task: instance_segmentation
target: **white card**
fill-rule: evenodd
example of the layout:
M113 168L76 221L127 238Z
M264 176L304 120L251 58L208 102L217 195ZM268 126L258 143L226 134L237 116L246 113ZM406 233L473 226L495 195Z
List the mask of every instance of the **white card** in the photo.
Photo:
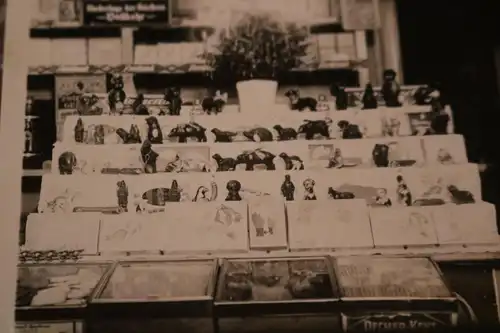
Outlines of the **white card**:
M156 45L135 45L134 50L134 64L141 65L146 65L157 64L158 62L158 50Z
M285 214L285 207L282 199L276 199L258 198L249 201L249 221L250 243L250 247L255 249L272 248L286 248L287 244L287 236Z

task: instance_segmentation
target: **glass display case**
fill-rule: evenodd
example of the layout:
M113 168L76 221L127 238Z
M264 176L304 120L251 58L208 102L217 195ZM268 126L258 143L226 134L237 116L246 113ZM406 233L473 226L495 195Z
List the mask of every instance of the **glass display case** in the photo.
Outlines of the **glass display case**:
M195 332L199 329L203 332L210 332L213 327L212 312L213 296L215 292L215 280L218 266L216 260L166 260L161 261L135 261L119 262L97 290L90 302L89 311L88 332L140 332L144 333L171 330L178 332Z
M220 332L238 331L242 327L258 327L264 330L282 330L287 327L291 329L302 326L307 330L316 330L320 328L330 331L339 325L338 303L339 297L336 279L333 272L331 263L324 257L305 258L270 258L248 259L230 259L223 261L218 279L214 310L218 328Z
M459 303L457 299L447 286L437 265L430 258L346 257L340 257L333 260L336 274L338 278L339 292L342 303L342 326L345 331L368 331L393 329L410 330L430 330L456 325Z
M16 303L16 331L21 332L31 329L39 329L52 330L62 333L82 333L86 306L96 288L110 271L112 263L98 263L53 264L41 264L19 265L18 272Z

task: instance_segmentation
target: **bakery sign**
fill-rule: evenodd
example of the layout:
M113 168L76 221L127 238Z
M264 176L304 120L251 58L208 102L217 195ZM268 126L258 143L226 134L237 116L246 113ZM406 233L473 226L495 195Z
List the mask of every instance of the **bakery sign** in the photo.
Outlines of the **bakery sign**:
M407 313L389 314L362 314L354 315L342 314L342 327L344 332L387 332L396 331L400 332L407 331L421 331L434 330L451 326L455 326L456 318L457 314L444 312L442 313Z
M167 24L169 21L169 1L125 0L99 1L93 0L84 2L83 15L85 25L138 25Z

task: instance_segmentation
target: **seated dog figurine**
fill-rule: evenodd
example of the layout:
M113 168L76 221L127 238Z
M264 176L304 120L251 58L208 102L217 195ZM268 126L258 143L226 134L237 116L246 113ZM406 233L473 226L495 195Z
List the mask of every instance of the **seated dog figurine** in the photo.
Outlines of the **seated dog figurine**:
M293 89L286 91L285 95L289 100L289 105L291 110L295 110L302 111L308 109L311 111L316 111L317 109L317 104L318 104L317 100L311 97L300 97L300 94L298 90Z
M343 120L342 120L337 123L337 127L338 127L342 134L342 139L359 139L363 138L363 135L360 130L358 125L352 124L347 121Z
M250 130L246 131L243 132L243 136L247 138L248 140L256 142L266 142L273 141L273 135L271 131L266 128L261 127L257 127Z
M401 107L402 105L399 100L400 91L400 87L396 80L396 72L392 69L385 69L383 75L384 81L382 85L381 92L386 105L386 107Z

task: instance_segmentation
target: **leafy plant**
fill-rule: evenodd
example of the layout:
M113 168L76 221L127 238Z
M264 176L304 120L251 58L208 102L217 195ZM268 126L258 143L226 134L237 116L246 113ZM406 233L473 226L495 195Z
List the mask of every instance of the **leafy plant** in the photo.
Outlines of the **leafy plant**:
M269 15L262 14L258 15L247 14L235 25L220 31L217 36L218 41L213 50L205 52L202 57L213 70L212 76L239 81L253 79L275 79L279 74L304 65L302 58L306 56L307 49L309 45L308 40L309 33L307 27L302 27L293 23L283 23L275 20Z

